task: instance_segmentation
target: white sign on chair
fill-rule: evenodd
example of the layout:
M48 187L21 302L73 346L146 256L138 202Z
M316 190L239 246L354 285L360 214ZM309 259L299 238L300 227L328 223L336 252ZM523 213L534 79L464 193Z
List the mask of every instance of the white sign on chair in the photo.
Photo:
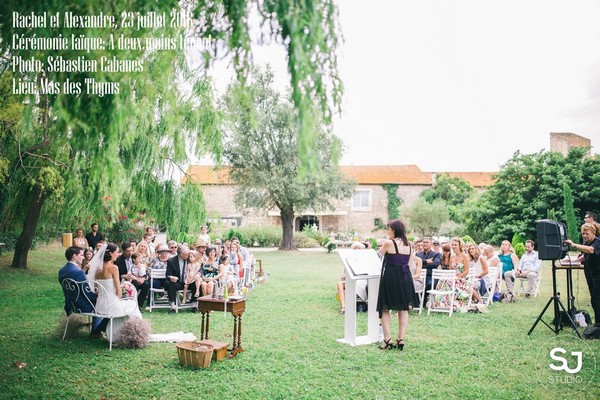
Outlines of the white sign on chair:
M338 253L344 264L346 280L345 281L345 321L344 338L337 341L355 346L375 343L380 340L379 319L378 314L376 309L381 271L382 262L379 258L375 250L371 249L362 250L344 249L338 249ZM368 330L366 336L356 336L356 306L357 280L368 280L368 296L370 300L368 307Z

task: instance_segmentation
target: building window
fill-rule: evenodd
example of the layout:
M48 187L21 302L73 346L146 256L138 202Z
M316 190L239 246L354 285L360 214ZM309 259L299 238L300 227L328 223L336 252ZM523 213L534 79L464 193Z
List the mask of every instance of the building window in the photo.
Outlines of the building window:
M355 190L352 200L352 211L371 211L371 202L372 194L371 190Z

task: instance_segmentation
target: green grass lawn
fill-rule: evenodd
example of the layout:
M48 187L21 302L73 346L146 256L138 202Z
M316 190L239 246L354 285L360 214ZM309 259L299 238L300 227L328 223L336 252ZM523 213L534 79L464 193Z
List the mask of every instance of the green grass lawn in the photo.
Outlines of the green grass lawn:
M8 269L12 254L4 254L0 259L0 398L13 399L103 399L161 398L168 399L398 399L403 398L496 399L596 399L600 397L600 341L573 341L570 328L557 335L540 323L531 335L527 333L551 295L551 276L549 263L545 262L541 295L534 299L520 299L514 304L492 304L488 314L411 315L404 351L381 351L374 345L352 347L335 341L343 336L343 316L339 315L334 288L341 274L342 264L337 254L302 252L256 253L271 276L267 284L257 286L248 300L244 316L242 341L245 351L232 360L227 359L200 370L179 366L175 344L153 343L141 350L108 349L108 342L88 339L84 331L73 339L61 341L55 330L63 313L63 298L56 271L64 264L63 248L46 248L30 253L30 270L24 271ZM175 315L158 310L143 316L151 321L153 333L164 333L181 330L200 335L200 315L185 311ZM546 362L548 344L556 342L570 352L584 348L583 366L579 374L572 376L562 371L558 381ZM211 318L211 339L231 342L232 318L215 312ZM575 292L578 308L591 311L587 286L582 274L575 274ZM358 334L366 334L366 314L359 314ZM564 274L559 274L560 290L564 292ZM582 380L579 386L566 379L572 377ZM20 362L27 364L22 369L14 365ZM551 309L545 319L551 321ZM573 358L568 367L576 366Z

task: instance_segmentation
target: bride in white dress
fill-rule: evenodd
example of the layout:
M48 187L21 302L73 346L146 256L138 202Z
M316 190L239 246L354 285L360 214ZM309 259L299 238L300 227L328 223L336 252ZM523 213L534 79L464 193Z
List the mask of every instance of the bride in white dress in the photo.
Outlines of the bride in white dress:
M97 287L97 293L96 310L99 314L119 316L112 319L112 341L119 341L119 332L125 322L130 318L142 318L136 299L121 299L122 295L118 269L114 262L120 253L118 247L112 243L108 243L103 245L94 256L90 262L90 267L87 275L87 279L91 287ZM111 331L110 326L107 326L107 336L109 336Z

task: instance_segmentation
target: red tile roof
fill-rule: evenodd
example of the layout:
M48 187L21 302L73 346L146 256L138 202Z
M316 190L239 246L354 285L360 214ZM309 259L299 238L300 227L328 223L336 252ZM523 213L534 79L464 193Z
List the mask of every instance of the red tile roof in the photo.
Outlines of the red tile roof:
M358 184L392 184L415 185L432 185L432 172L422 172L416 165L396 165L394 166L340 166L340 169L343 174L356 180ZM215 171L213 166L201 165L193 165L188 168L187 173L194 182L206 185L223 185L231 183L226 169ZM459 177L476 187L488 187L493 181L492 176L495 172L437 172L437 174L446 173L453 177ZM187 182L187 176L183 176L182 183Z
M468 182L475 187L487 187L491 185L494 181L493 176L498 172L440 172L437 174L447 174L452 177L458 177Z
M432 184L431 174L422 171L415 165L396 165L392 166L340 166L341 172L345 175L353 178L360 184L407 184L428 185Z

